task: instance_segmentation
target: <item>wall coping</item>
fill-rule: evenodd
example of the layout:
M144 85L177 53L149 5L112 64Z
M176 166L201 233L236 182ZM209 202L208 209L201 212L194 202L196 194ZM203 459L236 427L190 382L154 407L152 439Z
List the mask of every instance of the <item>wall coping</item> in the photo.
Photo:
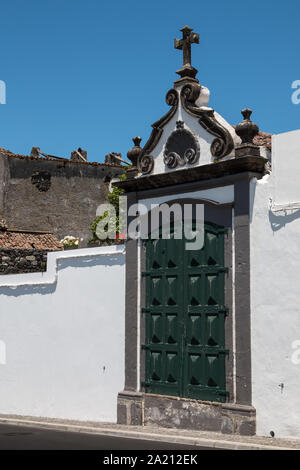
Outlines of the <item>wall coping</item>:
M35 285L45 285L54 284L57 282L58 274L58 264L59 260L99 256L125 255L125 247L114 245L112 246L108 246L92 248L86 248L62 251L48 252L47 257L47 270L44 272L31 273L13 274L6 274L0 275L0 288L3 287L17 288L22 286Z

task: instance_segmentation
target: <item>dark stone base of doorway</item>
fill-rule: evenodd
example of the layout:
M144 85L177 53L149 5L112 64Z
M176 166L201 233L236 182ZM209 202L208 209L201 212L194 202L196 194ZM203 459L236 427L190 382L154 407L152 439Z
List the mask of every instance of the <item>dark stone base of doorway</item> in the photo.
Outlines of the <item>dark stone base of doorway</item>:
M154 425L168 428L191 429L224 433L226 434L255 435L256 431L256 410L251 406L241 405L233 403L227 403L205 402L197 400L166 396L133 392L129 391L125 391L118 394L118 424L133 425Z

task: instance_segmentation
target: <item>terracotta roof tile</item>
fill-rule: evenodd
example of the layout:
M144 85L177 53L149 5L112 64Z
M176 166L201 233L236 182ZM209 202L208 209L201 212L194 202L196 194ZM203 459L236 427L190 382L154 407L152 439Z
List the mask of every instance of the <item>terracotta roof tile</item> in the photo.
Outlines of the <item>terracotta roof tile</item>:
M0 153L4 154L8 156L22 159L33 160L51 161L62 162L73 164L98 166L109 167L114 167L121 168L124 166L120 164L112 164L96 162L83 161L78 161L72 160L65 158L56 158L37 156L26 155L16 154L8 150L4 149L0 147Z
M59 241L53 234L47 233L37 233L24 231L12 230L6 230L4 231L0 231L0 249L33 249L51 251L56 251L64 249L62 245Z
M263 132L259 132L257 136L255 136L253 140L254 144L255 144L259 146L264 146L270 150L271 150L271 142L272 134Z

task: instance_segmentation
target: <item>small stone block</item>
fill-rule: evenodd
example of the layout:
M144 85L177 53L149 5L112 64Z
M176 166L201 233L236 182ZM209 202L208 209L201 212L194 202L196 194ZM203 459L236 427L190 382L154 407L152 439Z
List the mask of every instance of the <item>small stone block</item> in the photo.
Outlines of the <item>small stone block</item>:
M238 429L238 434L243 435L248 435L248 436L257 434L256 433L256 422L253 420L249 420L245 421L242 421Z
M236 147L235 152L235 157L238 158L249 156L260 156L260 151L259 147L253 144L241 144L240 146Z
M118 424L122 424L127 425L127 406L124 404L118 404L117 409L117 422Z

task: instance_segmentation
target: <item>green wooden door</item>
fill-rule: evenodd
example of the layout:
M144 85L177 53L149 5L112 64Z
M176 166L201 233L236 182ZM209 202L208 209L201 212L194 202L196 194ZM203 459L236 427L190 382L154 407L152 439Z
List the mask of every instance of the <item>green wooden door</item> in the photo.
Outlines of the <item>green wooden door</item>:
M146 355L145 366L145 392L193 398L204 400L224 402L226 398L225 381L225 356L228 352L225 348L225 318L228 310L224 305L224 277L227 270L224 266L224 235L226 230L213 224L205 224L205 236L204 247L197 251L185 250L185 240L175 240L171 234L171 239L167 240L162 239L146 241L146 283L146 305L144 309L146 325L145 343L143 347Z

